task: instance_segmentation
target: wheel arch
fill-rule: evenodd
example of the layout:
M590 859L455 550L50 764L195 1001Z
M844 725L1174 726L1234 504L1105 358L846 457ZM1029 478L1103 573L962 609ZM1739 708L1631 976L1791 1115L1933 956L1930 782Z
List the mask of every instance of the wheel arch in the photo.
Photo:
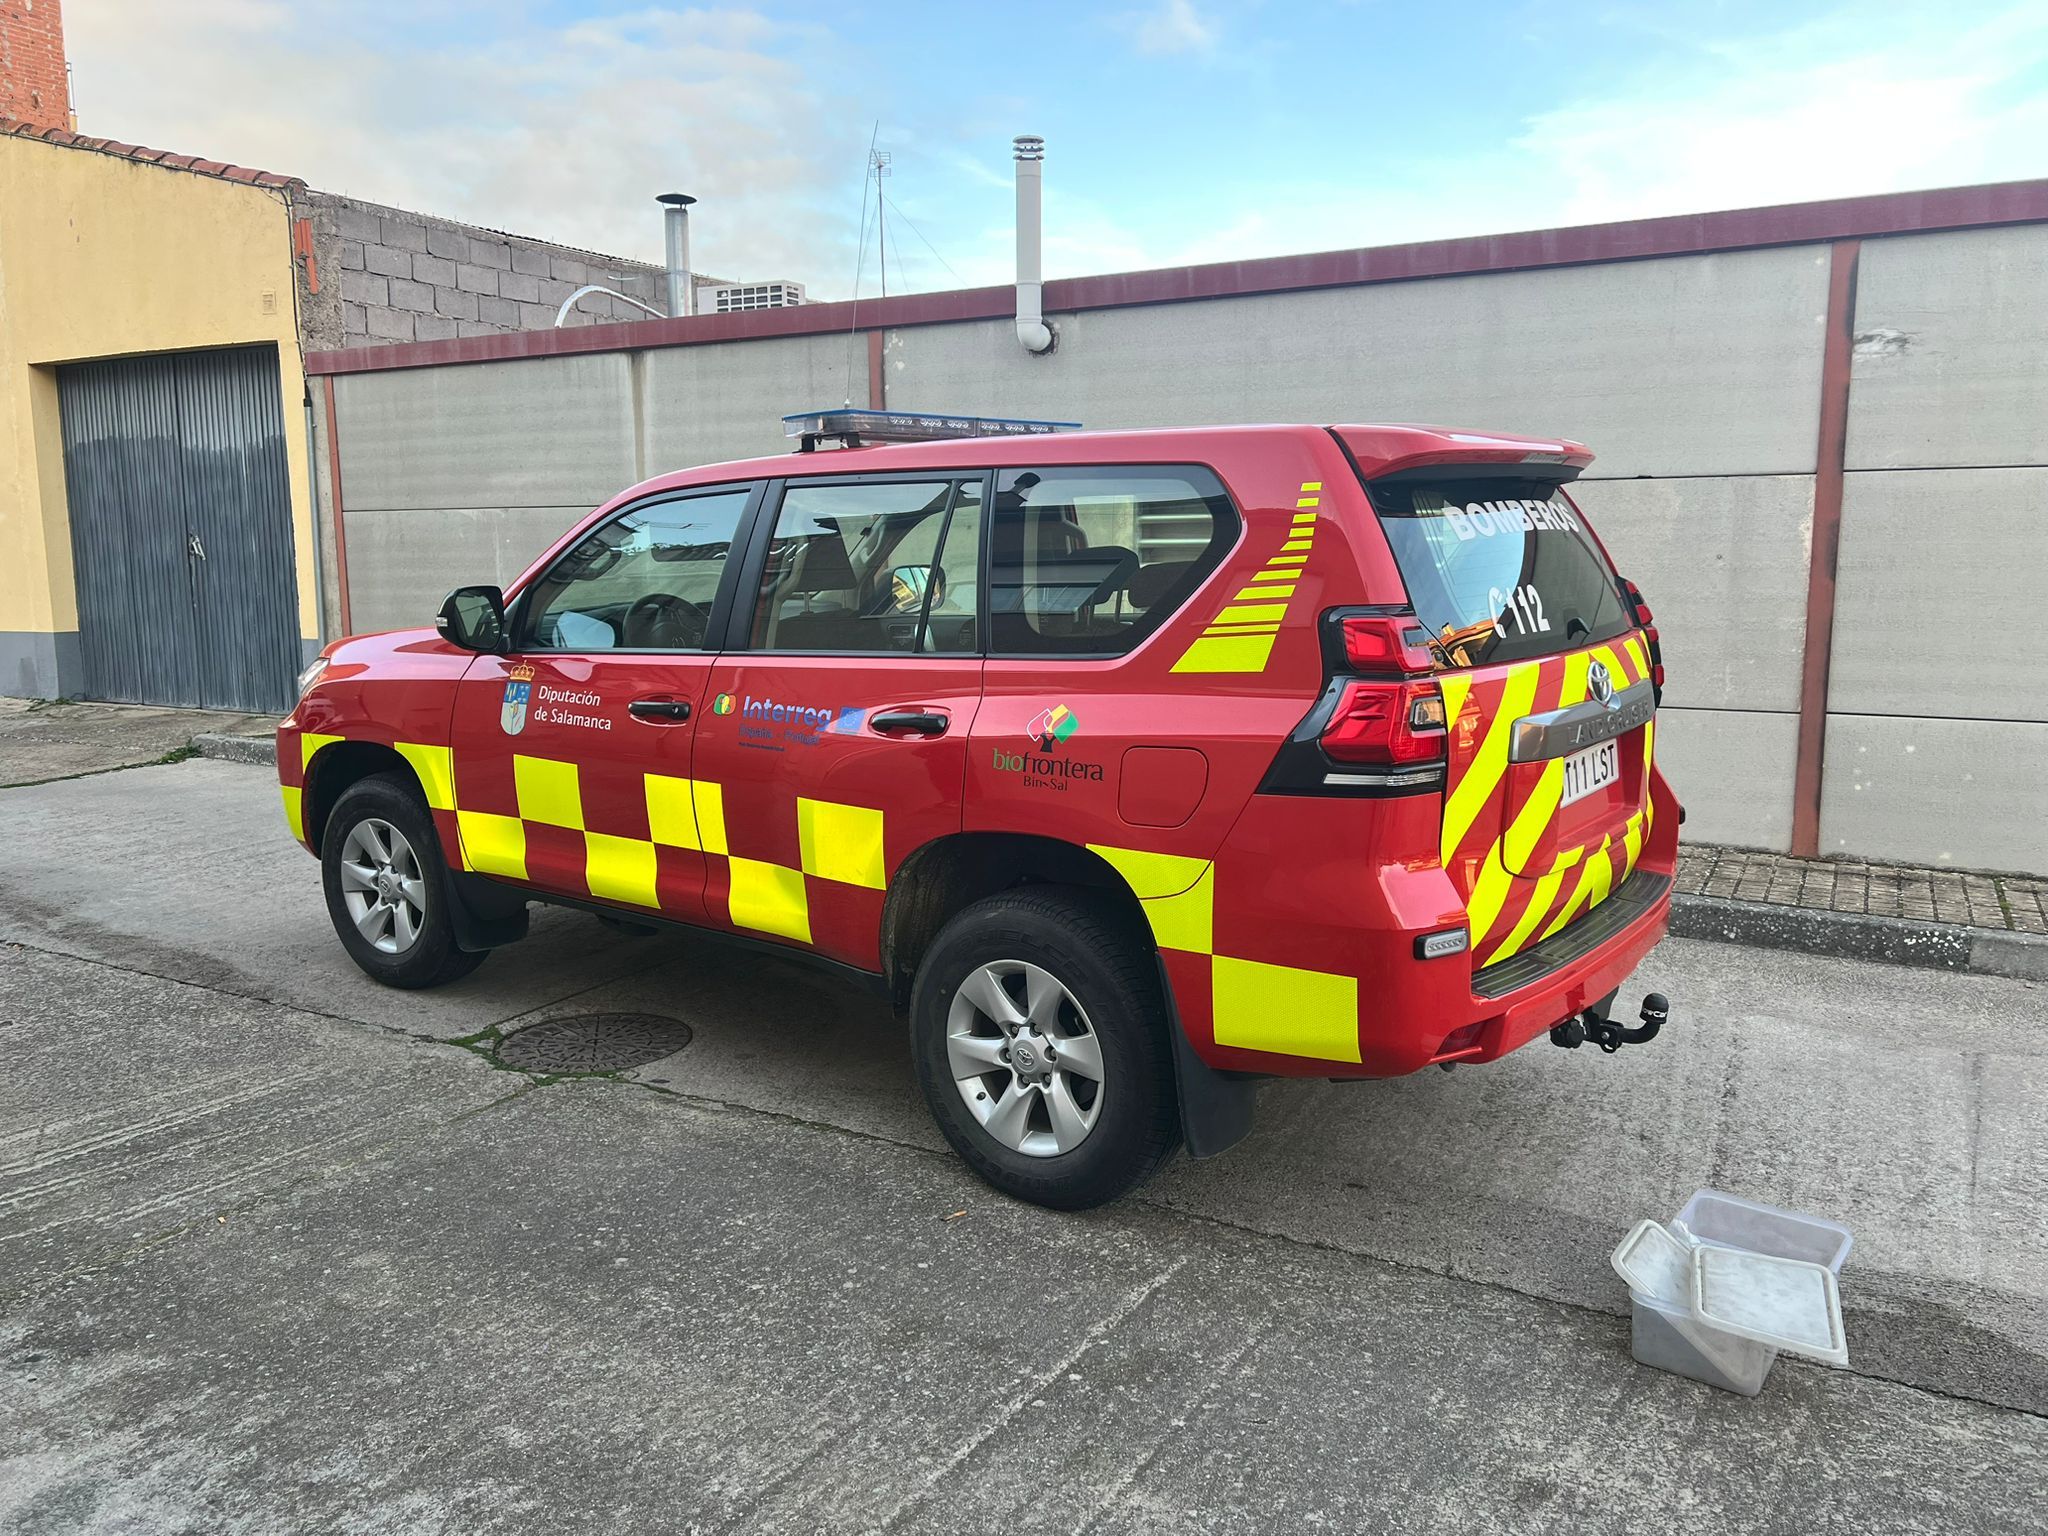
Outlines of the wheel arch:
M889 883L883 911L880 954L887 993L900 1011L907 1006L916 970L929 945L952 916L986 897L1021 886L1044 884L1072 886L1101 892L1141 940L1150 944L1150 924L1135 890L1114 866L1089 848L1049 836L1009 832L963 832L945 835L918 848L897 867Z
M365 778L381 774L398 776L425 806L428 800L413 765L394 748L377 742L350 739L325 744L305 766L302 806L303 823L307 844L317 852L321 848L327 820L337 802L349 787Z

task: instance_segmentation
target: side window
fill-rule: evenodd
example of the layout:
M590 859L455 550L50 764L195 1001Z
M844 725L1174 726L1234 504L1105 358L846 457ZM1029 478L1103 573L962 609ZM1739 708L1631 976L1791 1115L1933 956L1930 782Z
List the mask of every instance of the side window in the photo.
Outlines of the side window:
M792 481L777 514L749 632L751 648L765 651L970 653L976 650L977 586L975 575L980 538L982 476L815 485Z
M568 551L533 587L528 601L527 644L536 650L695 650L704 648L709 617L734 535L750 496L748 487L677 498L635 507L609 520Z
M1236 537L1237 517L1220 482L1208 470L1192 467L1077 467L1003 471L997 479L992 511L989 597L993 654L1115 655L1128 651L1183 604L1215 568Z

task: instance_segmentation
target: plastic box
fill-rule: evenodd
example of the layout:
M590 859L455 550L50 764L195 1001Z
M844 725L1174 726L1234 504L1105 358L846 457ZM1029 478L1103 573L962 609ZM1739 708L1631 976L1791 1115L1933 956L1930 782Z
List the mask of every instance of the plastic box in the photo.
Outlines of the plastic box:
M1742 1395L1757 1396L1777 1357L1778 1347L1715 1328L1695 1315L1689 1294L1652 1295L1632 1286L1632 1356L1642 1363ZM1837 1276L1853 1245L1852 1235L1842 1225L1703 1188L1687 1201L1672 1226L1700 1243L1743 1250L1823 1265Z

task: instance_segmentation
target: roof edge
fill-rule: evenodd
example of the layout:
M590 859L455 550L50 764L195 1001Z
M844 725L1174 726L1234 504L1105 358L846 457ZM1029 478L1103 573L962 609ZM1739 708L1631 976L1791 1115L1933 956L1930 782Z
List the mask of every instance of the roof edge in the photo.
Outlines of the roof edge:
M1866 196L1073 278L1045 283L1044 306L1048 314L1456 276L1562 267L2048 221L2048 179ZM329 375L620 350L657 348L1007 318L1013 311L1013 289L1006 285L719 315L685 317L308 353L306 372Z
M0 136L32 140L60 147L97 153L140 163L278 191L303 191L307 185L299 178L121 142L107 138L81 135L63 128L33 124L0 115Z

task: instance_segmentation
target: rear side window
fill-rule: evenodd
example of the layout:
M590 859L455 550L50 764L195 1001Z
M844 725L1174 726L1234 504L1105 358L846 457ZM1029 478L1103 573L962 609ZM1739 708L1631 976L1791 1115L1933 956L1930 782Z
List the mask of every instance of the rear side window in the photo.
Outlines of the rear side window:
M998 474L991 513L988 599L992 653L999 655L1117 655L1128 651L1189 599L1234 542L1238 524L1228 496L1214 474L1196 467L1092 467L1014 469Z
M1415 610L1450 665L1477 666L1551 654L1618 637L1633 625L1620 599L1616 575L1577 512L1548 482L1486 479L1373 484L1370 495Z

